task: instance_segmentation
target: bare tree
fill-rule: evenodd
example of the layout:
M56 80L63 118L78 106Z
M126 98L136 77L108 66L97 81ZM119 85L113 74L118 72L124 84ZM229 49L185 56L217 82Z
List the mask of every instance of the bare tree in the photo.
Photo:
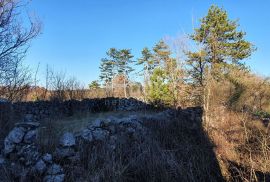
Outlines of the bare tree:
M83 85L74 77L69 78L66 82L66 92L68 95L68 99L73 100L71 99L80 100L84 98L85 91L84 93Z
M0 86L1 88L0 97L5 97L11 101L16 100L18 96L26 92L29 85L29 79L30 75L28 69L23 67L22 61L25 56L29 46L30 41L34 38L40 33L41 29L41 25L39 21L29 18L29 28L22 27L23 23L19 21L22 8L26 5L21 2L23 1L7 0L0 0Z
M21 65L21 60L16 60L18 61L14 61L13 64L14 68L11 70L7 70L9 71L5 72L9 74L6 74L4 79L1 79L1 85L3 85L0 90L0 95L10 101L19 101L23 100L26 96L30 89L30 86L32 82L31 77L31 75L28 68Z
M61 101L66 100L65 89L66 91L66 78L65 73L61 72L52 72L51 85L51 98L49 98L53 100L57 100Z

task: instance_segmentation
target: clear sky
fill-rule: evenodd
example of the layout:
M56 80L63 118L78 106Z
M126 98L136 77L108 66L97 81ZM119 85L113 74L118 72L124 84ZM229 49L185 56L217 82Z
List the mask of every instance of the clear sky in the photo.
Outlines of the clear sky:
M105 56L105 52L111 47L122 48L131 48L135 58L139 58L141 49L146 46L152 47L158 41L166 36L173 36L192 33L192 16L198 26L198 19L206 15L208 9L212 4L216 4L225 8L228 12L231 19L239 19L240 29L246 31L248 40L255 44L258 49L247 62L251 67L254 72L270 77L270 9L270 0L264 0L257 1L251 0L223 0L218 1L204 0L75 0L33 0L28 8L28 12L35 12L39 17L43 23L43 30L41 35L35 40L34 40L26 58L26 63L31 65L34 70L39 62L41 66L39 76L44 77L46 63L56 70L66 72L67 75L74 76L85 83L98 79L100 59Z

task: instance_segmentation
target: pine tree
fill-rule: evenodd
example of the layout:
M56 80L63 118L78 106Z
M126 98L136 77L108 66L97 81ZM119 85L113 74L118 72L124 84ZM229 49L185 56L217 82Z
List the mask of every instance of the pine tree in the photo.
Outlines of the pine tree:
M88 86L90 90L91 90L95 89L93 90L98 89L100 88L100 85L97 80L95 80L91 82Z
M134 70L131 65L133 56L131 53L130 49L123 49L119 50L115 48L111 48L106 53L108 58L103 58L101 61L100 72L100 79L107 85L111 84L112 96L114 92L114 78L117 76L123 76L124 78L124 84L123 82L124 88L124 93L126 98L127 94L127 81L129 78L129 74Z
M117 64L119 65L118 68L118 74L123 75L124 77L124 92L126 98L127 96L127 80L129 80L129 74L134 70L131 65L134 61L131 59L134 57L131 53L130 49L123 49L118 51L118 59Z
M163 65L166 69L171 53L169 47L162 39L161 41L160 41L153 47L154 55L154 67L161 66Z
M229 64L241 64L240 61L250 56L254 49L253 45L249 42L244 39L246 33L242 31L238 31L237 29L239 25L237 21L233 21L229 19L226 11L214 5L210 7L207 15L201 19L201 24L199 28L195 29L195 34L191 35L191 39L197 43L203 46L203 51L205 51L205 57L206 61L212 65L217 64L222 64L223 66Z
M161 105L169 105L171 104L173 99L171 93L168 81L166 72L161 68L156 68L151 76L150 80L150 84L148 89L147 91L149 92L148 99L154 104L158 106Z
M114 76L114 65L112 61L106 58L102 58L104 59L101 59L101 64L99 68L100 68L100 76L99 76L101 81L102 81L106 89L106 92L108 96L108 89L110 82L111 84ZM113 84L112 86L112 95L113 93Z

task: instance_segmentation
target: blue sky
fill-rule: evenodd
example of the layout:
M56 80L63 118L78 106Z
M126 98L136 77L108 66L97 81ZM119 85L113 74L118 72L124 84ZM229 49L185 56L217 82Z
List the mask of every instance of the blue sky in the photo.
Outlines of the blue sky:
M270 76L270 27L269 23L270 15L270 1L266 0L257 1L245 0L239 0L235 1L231 0L216 1L204 0L100 0L33 0L27 8L28 12L37 14L43 23L43 29L42 33L38 38L34 40L26 58L26 63L31 65L33 69L40 63L40 71L39 76L44 78L45 68L47 63L56 70L66 72L67 75L76 77L86 84L93 80L98 80L100 59L105 56L105 52L111 47L122 48L131 48L135 58L138 58L143 47L147 46L151 47L162 38L169 36L174 37L185 33L189 34L192 33L192 16L196 21L196 25L199 25L198 19L206 15L208 9L212 4L216 4L225 8L228 12L231 19L239 19L240 29L246 31L248 40L255 44L258 49L247 62L251 67L253 71L265 76Z

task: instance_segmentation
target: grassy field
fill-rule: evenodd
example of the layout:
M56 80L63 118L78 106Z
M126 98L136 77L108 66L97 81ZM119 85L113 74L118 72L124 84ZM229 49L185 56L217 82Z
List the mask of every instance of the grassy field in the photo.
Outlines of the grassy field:
M46 146L52 146L49 148L53 149L57 143L62 134L66 132L71 132L75 134L79 132L84 128L86 127L92 122L97 119L105 119L110 117L121 118L127 117L131 115L143 116L145 115L154 114L154 112L152 111L113 111L109 112L95 113L79 114L75 114L75 115L71 117L67 117L59 119L49 119L42 122L41 121L40 133L40 137L39 135L41 145L45 147Z

